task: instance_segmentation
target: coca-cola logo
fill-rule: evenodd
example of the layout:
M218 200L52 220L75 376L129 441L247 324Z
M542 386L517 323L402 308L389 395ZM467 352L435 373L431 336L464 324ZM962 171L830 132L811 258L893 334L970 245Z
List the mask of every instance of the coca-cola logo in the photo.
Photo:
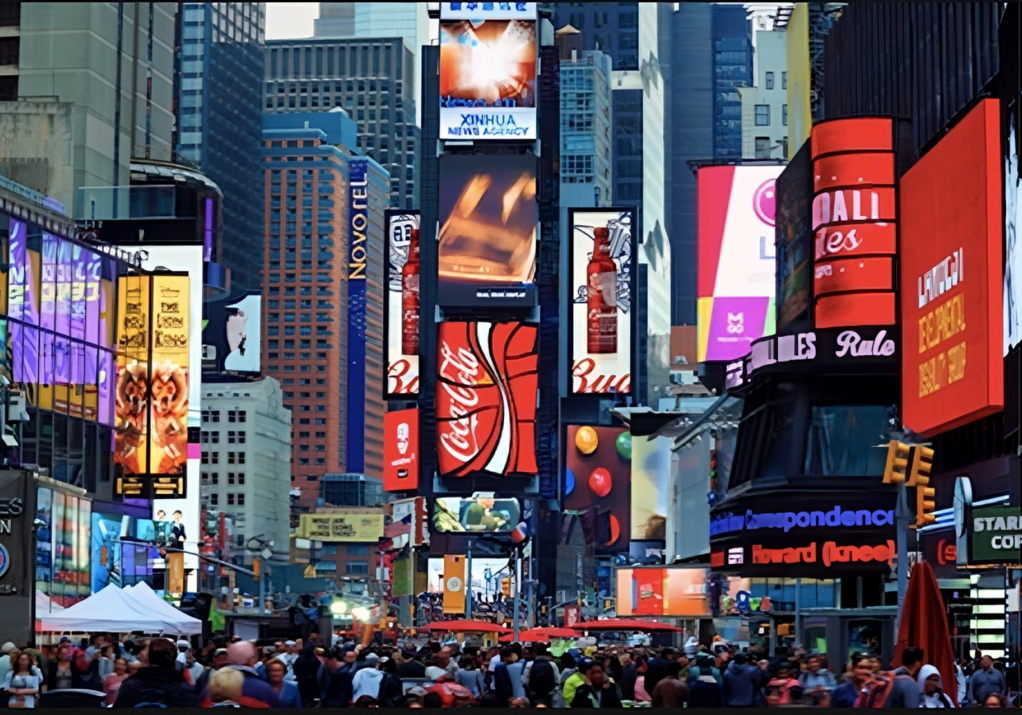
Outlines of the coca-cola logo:
M753 209L757 217L764 223L770 226L775 226L776 190L776 179L769 179L761 184L756 190L753 196Z
M438 332L437 388L436 403L438 468L441 475L463 477L482 472L500 476L516 474L531 475L538 473L535 451L535 416L538 386L536 345L538 332L536 326L517 323L442 323Z

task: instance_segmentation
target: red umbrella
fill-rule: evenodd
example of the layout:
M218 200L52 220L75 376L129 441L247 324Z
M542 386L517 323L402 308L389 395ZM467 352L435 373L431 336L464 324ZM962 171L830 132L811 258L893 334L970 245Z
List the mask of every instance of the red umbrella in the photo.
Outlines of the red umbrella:
M504 626L489 622L483 622L471 620L451 620L449 621L438 621L427 624L424 628L431 631L468 632L491 633L508 633L512 630Z
M918 561L912 570L901 613L900 627L894 653L894 663L899 666L904 648L913 646L924 650L924 662L937 667L943 682L943 691L957 705L956 673L947 622L945 606L933 568L924 561Z
M588 621L574 624L569 628L579 631L592 631L599 630L614 631L618 630L649 631L668 631L681 632L683 629L667 623L634 619L619 618L621 619L608 619L593 621Z
M552 638L576 638L580 634L575 630L567 628L548 627L550 628L537 628L520 631L518 641L523 643L526 642L541 642L546 643L550 642ZM513 642L514 638L513 633L500 636L499 641L508 643Z

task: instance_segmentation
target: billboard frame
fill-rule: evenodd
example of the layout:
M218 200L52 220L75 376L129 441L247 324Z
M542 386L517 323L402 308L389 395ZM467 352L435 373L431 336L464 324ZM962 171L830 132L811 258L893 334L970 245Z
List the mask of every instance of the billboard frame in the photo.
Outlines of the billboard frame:
M568 387L568 397L591 395L635 395L633 378L638 360L638 259L638 222L639 218L637 207L569 207L567 227L568 271L565 295L567 326L567 343L569 352ZM629 347L630 357L629 388L628 392L609 391L593 392L575 392L573 386L574 356L573 351L575 328L572 316L573 297L572 292L572 264L575 246L574 238L575 216L579 213L628 213L632 217L630 290L632 299L630 326L632 339Z

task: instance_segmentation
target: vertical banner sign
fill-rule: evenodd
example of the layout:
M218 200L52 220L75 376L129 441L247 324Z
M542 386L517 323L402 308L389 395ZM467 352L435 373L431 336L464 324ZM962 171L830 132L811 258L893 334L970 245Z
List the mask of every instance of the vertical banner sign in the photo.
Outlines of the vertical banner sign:
M466 560L464 556L456 555L444 555L444 570L442 575L443 589L443 614L463 614L465 610L466 584L467 577L466 570Z
M167 589L169 594L179 595L184 593L184 552L180 551L167 552L167 567L169 584Z
M629 393L632 362L632 339L635 315L633 307L634 285L633 257L635 253L635 209L602 209L591 211L572 211L570 244L571 268L569 287L572 375L572 392L576 394L587 393Z
M149 473L161 475L185 475L187 467L187 431L189 364L189 303L190 277L181 275L155 275L153 279L153 330L150 393L152 408L151 439Z
M903 335L902 423L914 431L929 437L1002 410L1004 401L1002 286L1002 191L999 101L986 98L975 107L901 178L899 189L902 216L901 251L901 299Z
M410 252L418 249L418 244L413 245L413 232L420 229L420 216L418 212L408 211L388 211L386 217L387 242L386 247L386 288L384 292L386 327L386 343L385 350L387 362L385 397L414 396L419 392L419 288L420 274L418 256L409 261Z
M856 118L821 122L812 128L812 145L814 185L812 228L815 233L814 293L816 328L868 325L889 325L895 323L894 259L897 253L897 239L893 123L890 118Z
M383 483L386 492L410 491L418 489L419 473L419 410L415 408L384 413L384 466Z
M446 322L439 324L436 393L437 455L440 475L462 477L483 473L499 476L532 476L537 474L535 422L538 390L537 326L519 323Z
M359 473L364 471L365 412L366 306L368 211L368 162L364 160L349 161L349 203L350 221L348 291L349 302L348 349L348 373L347 430L348 459L347 466L349 472Z
M118 278L118 331L117 376L115 390L115 461L124 475L143 475L148 473L149 397L150 276L146 275L129 275ZM126 493L118 483L117 494Z

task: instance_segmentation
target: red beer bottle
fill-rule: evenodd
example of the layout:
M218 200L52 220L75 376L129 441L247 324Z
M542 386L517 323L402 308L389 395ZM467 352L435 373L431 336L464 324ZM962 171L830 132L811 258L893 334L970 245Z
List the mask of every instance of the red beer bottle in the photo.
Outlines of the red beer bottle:
M605 228L594 228L594 246L592 256L587 268L587 296L588 352L598 354L617 353L617 313L616 304L617 268L610 255L609 230Z
M406 262L402 269L402 355L418 355L419 349L419 338L420 288L419 279L420 271L419 248L419 228L412 228Z

